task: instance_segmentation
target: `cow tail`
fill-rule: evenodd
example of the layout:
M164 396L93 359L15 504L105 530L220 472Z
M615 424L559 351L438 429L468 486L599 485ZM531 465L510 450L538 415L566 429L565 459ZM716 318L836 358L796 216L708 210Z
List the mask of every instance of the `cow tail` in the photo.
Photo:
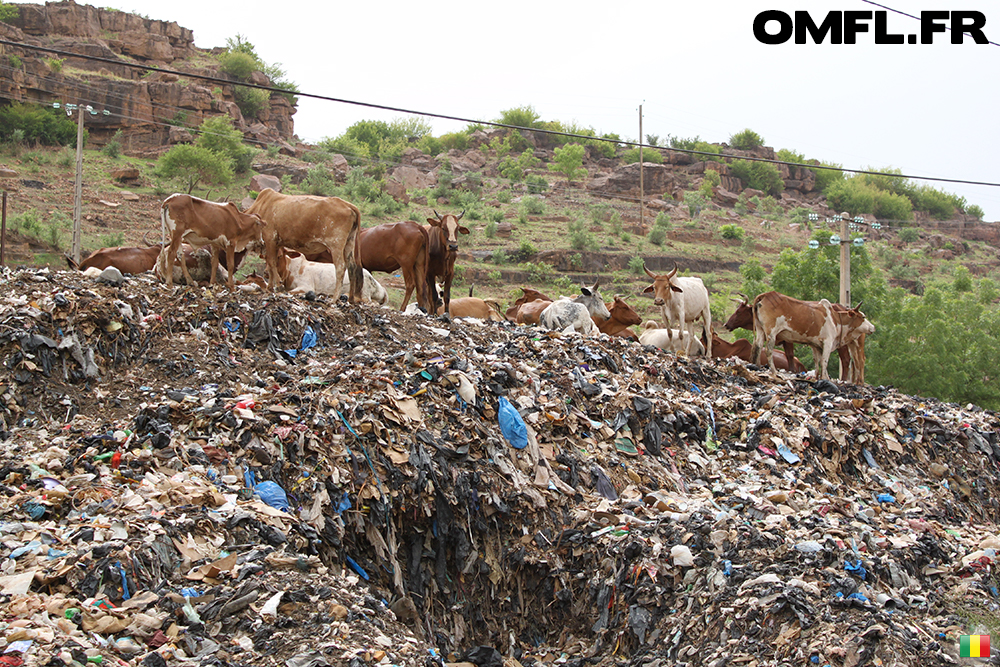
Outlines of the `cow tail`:
M752 324L754 333L754 337L750 357L751 363L757 365L759 361L759 357L764 341L764 334L759 319L758 311L759 305L759 301L755 300L751 308L752 312Z
M168 203L169 198L161 204L161 250L156 262L159 267L160 277L166 279L166 252L169 247L166 240L166 235Z
M414 272L414 279L416 284L417 298L418 304L430 314L434 314L433 300L429 292L430 288L428 284L428 266L429 256L427 239L426 234L422 238L426 241L421 245L415 261Z
M346 260L349 273L350 292L349 297L351 303L359 303L361 300L361 294L363 282L363 268L361 256L360 235L360 210L355 207L355 222L352 228L351 235L354 239L349 239L348 244L353 243L353 252L347 254Z

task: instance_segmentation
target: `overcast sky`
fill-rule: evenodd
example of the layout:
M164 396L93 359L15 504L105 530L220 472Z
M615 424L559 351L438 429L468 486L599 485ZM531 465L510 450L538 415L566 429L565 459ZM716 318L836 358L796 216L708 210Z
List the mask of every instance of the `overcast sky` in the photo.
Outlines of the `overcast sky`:
M414 1L346 2L301 1L101 0L110 6L190 27L198 47L221 46L238 32L251 42L265 62L280 63L303 92L465 118L492 120L504 109L531 104L544 120L558 120L637 139L639 104L644 106L644 133L723 141L748 126L762 136L769 147L790 149L849 168L896 166L908 174L1000 183L1000 87L997 82L1000 46L950 43L948 34L937 34L933 44L875 45L874 20L854 44L763 45L753 35L754 18L764 10L806 10L817 24L831 11L882 11L860 0L757 0L590 2L508 0L500 3ZM307 142L338 135L357 120L401 116L358 106L302 98L295 119L296 134ZM1000 44L1000 0L878 0L880 4L912 14L955 7L984 13L985 35ZM1000 187L931 183L983 207L987 220L1000 220ZM888 33L920 33L920 22L889 12ZM432 120L435 134L461 129L465 123Z

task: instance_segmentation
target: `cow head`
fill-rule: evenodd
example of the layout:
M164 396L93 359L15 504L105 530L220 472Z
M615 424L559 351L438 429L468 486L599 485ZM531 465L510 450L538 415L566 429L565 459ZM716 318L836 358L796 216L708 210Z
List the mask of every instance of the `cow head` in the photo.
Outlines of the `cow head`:
M608 308L611 315L610 319L626 326L638 325L642 322L641 318L635 310L618 296L614 296L613 304Z
M753 330L752 316L753 312L747 296L738 292L737 293L743 300L733 298L732 300L738 304L736 309L732 316L727 320L723 327L726 331L733 331L738 328Z
M647 275L653 279L654 283L643 290L643 293L654 293L654 304L658 306L664 306L671 300L672 292L682 292L683 290L671 280L676 274L678 270L676 264L670 273L657 275L652 273L643 263L643 268Z
M599 291L599 280L592 286L580 286L581 295L574 298L573 301L585 305L592 316L598 317L606 320L610 319L611 315L604 303L601 295Z
M456 216L452 214L439 215L435 209L434 213L437 218L426 218L430 225L441 229L445 236L445 240L449 251L457 251L458 247L458 234L470 234L469 230L458 223L464 215L465 211Z

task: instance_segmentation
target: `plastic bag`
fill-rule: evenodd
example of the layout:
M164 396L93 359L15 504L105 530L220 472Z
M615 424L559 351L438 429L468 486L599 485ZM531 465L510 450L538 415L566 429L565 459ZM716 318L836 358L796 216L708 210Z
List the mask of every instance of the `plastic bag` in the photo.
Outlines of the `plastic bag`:
M280 485L272 481L264 481L254 486L254 494L258 496L264 502L270 506L283 511L287 511L289 506L286 494Z
M527 445L527 428L523 420L518 412L504 396L499 398L498 418L502 434L513 447L517 449L524 449Z

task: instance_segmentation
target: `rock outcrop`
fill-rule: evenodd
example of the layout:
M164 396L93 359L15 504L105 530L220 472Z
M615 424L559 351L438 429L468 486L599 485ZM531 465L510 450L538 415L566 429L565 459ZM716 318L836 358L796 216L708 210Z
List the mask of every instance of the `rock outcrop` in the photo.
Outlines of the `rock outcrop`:
M84 58L66 57L32 48L0 47L0 53L11 66L0 71L0 99L48 104L55 102L86 103L99 112L84 119L92 145L101 146L121 129L126 152L136 153L191 139L182 128L197 128L205 118L226 114L249 139L280 146L283 153L293 153L295 106L284 97L275 94L255 118L245 118L236 102L233 80L210 64L217 52L195 47L193 32L173 22L153 20L115 10L82 5L69 0L41 5L19 4L20 15L8 24L0 24L0 37L12 41L88 56ZM166 68L224 80L216 82L145 70L134 65Z

